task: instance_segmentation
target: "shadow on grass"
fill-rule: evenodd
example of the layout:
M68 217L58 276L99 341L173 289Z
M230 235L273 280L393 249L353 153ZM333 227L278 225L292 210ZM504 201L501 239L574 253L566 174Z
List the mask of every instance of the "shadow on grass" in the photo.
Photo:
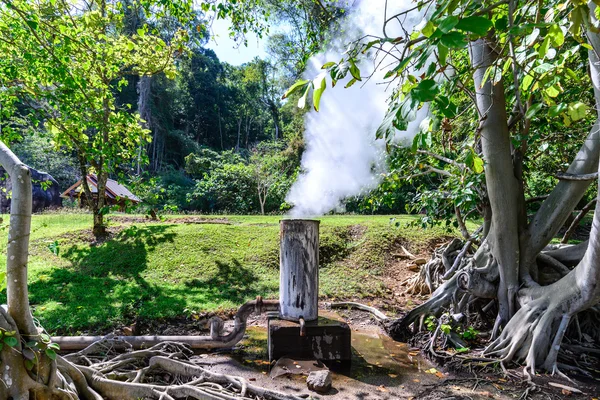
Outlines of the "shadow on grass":
M80 243L68 248L61 256L73 263L71 268L53 268L46 274L39 275L37 280L29 284L31 302L33 306L40 303L35 312L45 327L54 333L73 333L79 330L100 329L123 323L131 323L145 306L164 296L169 296L168 301L174 309L182 310L186 302L183 297L171 296L158 286L148 283L141 274L147 268L148 254L156 249L160 244L174 241L176 234L168 231L175 225L154 225L139 228L132 226L119 233L116 237L99 245L91 245Z
M242 304L250 297L254 297L258 295L264 294L263 289L256 285L260 278L249 268L242 266L238 259L233 259L230 264L219 261L216 261L217 270L215 274L208 279L204 280L196 278L189 280L184 283L189 290L201 291L206 293L205 297L209 301L217 301L226 299L236 304Z
M131 226L114 238L96 246L79 243L65 249L61 257L71 262L71 266L64 268L52 268L41 274L29 286L31 303L34 308L34 314L51 334L77 334L83 332L106 333L117 327L130 324L139 319L171 318L181 316L191 304L201 309L215 309L224 306L234 307L269 289L251 268L243 266L237 259L216 262L208 269L201 267L194 269L198 273L179 283L155 278L148 281L149 256L156 265L156 258L161 256L161 245L185 240L171 230L177 225L152 225L141 227Z

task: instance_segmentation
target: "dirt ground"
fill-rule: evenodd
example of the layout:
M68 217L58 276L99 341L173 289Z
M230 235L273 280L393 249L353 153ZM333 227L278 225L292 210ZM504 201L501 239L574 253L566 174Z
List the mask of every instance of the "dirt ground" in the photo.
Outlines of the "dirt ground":
M300 361L293 363L303 365L294 375L290 373L272 377L272 375L281 373L273 363L269 363L266 351L266 318L258 318L251 321L247 337L231 352L209 353L196 355L193 361L216 372L242 376L258 385L308 398L337 400L342 399L380 400L395 399L518 399L522 398L541 399L594 399L600 397L600 386L593 382L572 382L542 374L534 379L537 386L531 386L524 382L518 370L510 371L512 376L504 376L500 373L488 375L458 374L447 371L423 358L418 350L390 339L370 314L362 311L321 309L320 316L347 322L352 330L352 363L349 370L333 370L333 388L328 394L320 395L307 389L306 378L308 371ZM576 393L578 389L582 394Z

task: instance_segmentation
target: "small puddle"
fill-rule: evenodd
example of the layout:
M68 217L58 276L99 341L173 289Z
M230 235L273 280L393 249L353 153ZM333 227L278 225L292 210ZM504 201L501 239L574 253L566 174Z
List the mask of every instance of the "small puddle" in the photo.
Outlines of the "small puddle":
M411 352L406 344L394 341L388 337L375 331L353 329L351 334L352 352L352 362L350 370L334 371L334 379L339 383L358 381L373 385L383 385L389 387L399 386L409 382L430 381L433 377L422 372L432 366L416 352ZM234 351L232 356L244 365L259 371L264 374L269 374L269 366L267 348L267 331L265 327L252 326L246 329L247 337L241 342L241 346ZM334 313L320 311L320 321L325 322L332 319L342 321L341 317Z

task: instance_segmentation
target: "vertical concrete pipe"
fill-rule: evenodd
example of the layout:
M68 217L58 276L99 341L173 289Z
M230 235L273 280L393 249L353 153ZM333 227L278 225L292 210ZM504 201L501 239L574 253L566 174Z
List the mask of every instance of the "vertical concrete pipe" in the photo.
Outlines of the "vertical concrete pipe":
M318 305L319 231L319 220L287 219L280 221L280 317L287 320L298 321L312 321L318 319Z

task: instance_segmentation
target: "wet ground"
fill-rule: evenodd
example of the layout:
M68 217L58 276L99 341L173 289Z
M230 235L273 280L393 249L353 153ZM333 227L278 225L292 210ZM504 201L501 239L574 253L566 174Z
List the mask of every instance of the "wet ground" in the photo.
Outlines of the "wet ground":
M519 379L503 378L500 373L491 376L457 375L442 371L423 358L418 350L409 348L406 344L392 341L371 318L368 313L343 311L338 313L320 309L320 317L348 321L352 329L352 366L345 370L333 370L333 388L328 394L320 395L307 389L306 376L314 363L283 359L277 366L268 362L266 325L264 320L255 320L247 330L247 337L231 352L204 354L196 356L195 361L216 372L242 376L257 385L314 399L359 399L363 400L390 399L517 399L524 393L528 386ZM541 377L542 385L525 398L546 399L577 398L592 399L597 397L597 386L578 386L585 394L581 395L548 386L548 379ZM574 384L554 379L566 385ZM286 368L295 372L285 374Z

